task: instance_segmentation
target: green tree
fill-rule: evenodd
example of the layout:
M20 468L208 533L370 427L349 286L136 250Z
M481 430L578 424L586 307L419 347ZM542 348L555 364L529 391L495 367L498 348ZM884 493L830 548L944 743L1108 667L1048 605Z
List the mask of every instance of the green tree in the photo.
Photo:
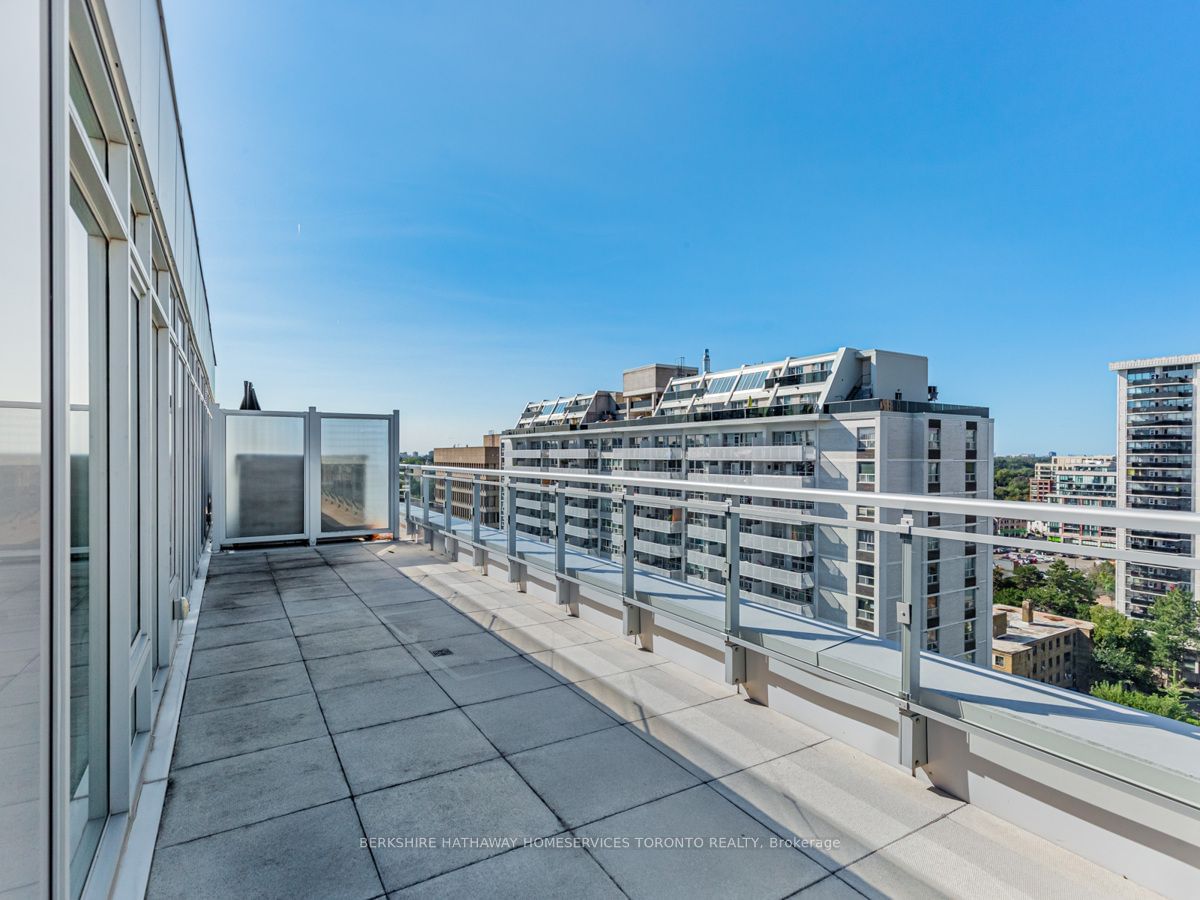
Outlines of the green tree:
M1092 583L1084 573L1068 565L1062 560L1054 560L1045 572L1045 588L1047 592L1047 602L1052 605L1052 610L1058 614L1074 617L1086 617L1094 599Z
M1020 607L1025 599L1032 599L1035 609L1063 616L1086 618L1093 599L1092 586L1086 575L1057 559L1044 573L1034 565L1017 565L1010 574L997 567L993 573L994 603Z
M1090 608L1090 617L1095 626L1092 637L1092 675L1096 680L1150 690L1155 686L1148 663L1152 652L1150 638L1142 624L1110 608L1097 605Z
M1094 596L1104 594L1112 596L1115 592L1115 564L1110 560L1104 560L1095 567L1089 576L1092 586Z
M1176 587L1155 600L1150 609L1152 656L1154 665L1173 678L1177 672L1189 647L1199 639L1196 604L1192 593Z
M1017 565L1010 573L999 567L993 569L993 603L1019 607L1030 591L1041 585L1044 580L1044 575L1035 565Z
M1035 474L1035 463L1047 461L1050 457L1018 456L996 456L993 461L994 496L997 500L1024 501L1029 500L1029 480Z
M1090 693L1098 698L1155 714L1200 726L1200 720L1191 715L1189 709L1183 701L1177 682L1163 694L1150 694L1128 689L1118 684L1107 682L1093 684Z

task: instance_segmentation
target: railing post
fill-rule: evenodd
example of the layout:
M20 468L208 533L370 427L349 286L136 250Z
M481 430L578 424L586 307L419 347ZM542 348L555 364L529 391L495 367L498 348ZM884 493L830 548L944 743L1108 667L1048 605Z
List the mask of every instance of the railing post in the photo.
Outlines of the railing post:
M726 553L725 575L726 579L725 602L725 632L736 636L740 626L740 514L730 500L726 505L725 521L726 525Z
M566 579L566 552L565 531L566 523L565 506L566 500L565 485L558 483L555 490L556 505L555 516L555 562L556 584L556 600L559 605L568 605L570 598L570 584Z
M742 684L746 678L745 647L727 639L738 638L740 631L740 514L733 501L727 501L725 519L726 526L725 597L725 630L727 637L725 649L725 682L732 684Z
M444 520L444 546L448 557L451 555L452 539L454 550L454 557L457 557L457 542L454 538L453 523L452 491L453 483L452 476L446 475L444 479L444 506L443 510Z
M926 719L911 708L920 702L920 643L924 630L924 605L916 601L914 586L913 538L912 529L914 520L912 513L902 513L901 518L901 599L897 604L897 619L901 628L901 663L899 709L899 762L913 772L927 763Z
M687 491L684 491L683 505L680 509L681 535L682 548L680 566L678 573L679 580L687 582L687 545L689 521L689 514L686 502ZM683 475L686 479L686 463L685 461Z
M306 418L306 448L305 459L307 502L307 511L305 531L309 546L316 546L321 524L321 421L316 406L309 406Z
M479 545L481 536L481 487L478 477L472 478L472 542Z
M401 470L399 464L399 410L393 410L388 420L388 452L390 501L389 508L389 529L394 540L398 539L398 534L400 526L400 486Z
M404 501L404 518L406 530L411 533L413 524L411 510L411 473L407 469L403 477Z
M430 516L432 500L432 477L422 470L421 476L423 507L423 518L425 533L425 538L431 550L433 549L434 542Z
M560 574L565 574L565 558L566 554L565 535L565 490L563 484L557 484L555 490L555 573Z
M506 527L508 570L508 583L517 583L521 581L516 548L517 543L516 530L516 486L510 481L505 485L506 499Z
M623 544L622 561L622 593L626 600L623 604L623 634L628 635L639 635L642 631L641 608L627 601L636 598L634 544L634 512L635 508L632 492L623 488L620 492L622 499Z
M487 557L486 550L482 547L481 534L481 520L482 512L481 505L482 490L478 476L473 476L471 488L471 512L473 555L474 564L482 569L485 575L487 570Z

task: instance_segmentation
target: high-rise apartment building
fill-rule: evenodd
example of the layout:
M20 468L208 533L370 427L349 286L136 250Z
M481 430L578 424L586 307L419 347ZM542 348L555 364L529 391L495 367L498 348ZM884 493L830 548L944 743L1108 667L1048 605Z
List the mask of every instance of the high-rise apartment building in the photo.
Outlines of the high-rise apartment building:
M600 391L529 403L514 428L503 435L505 467L669 478L725 484L743 505L764 507L761 520L742 513L739 569L743 596L766 604L798 609L824 620L890 637L898 633L894 603L901 598L900 539L862 527L873 521L874 509L854 503L855 492L890 491L992 497L992 423L985 408L932 403L927 358L885 351L843 348L830 353L672 377L650 415L626 419L615 392ZM975 545L953 538L964 530L988 533L991 523L960 515L917 514L917 523L942 528L947 537L918 540L914 593L925 602L926 648L986 665L989 658L991 592L988 561L976 559ZM637 506L634 519L634 556L639 567L700 585L723 586L724 525L721 516L690 513L666 503ZM620 500L568 498L565 541L586 552L607 556L622 549ZM554 535L554 501L535 491L517 491L515 519L518 530L544 540ZM846 490L846 503L834 504L740 496L738 485ZM784 523L770 518L769 507L807 511L842 523ZM884 511L884 521L898 522L900 511Z
M1117 461L1115 455L1091 455L1087 456L1053 456L1049 461L1036 463L1034 477L1030 482L1030 501L1071 506L1115 508L1117 500ZM1049 538L1067 544L1102 547L1116 547L1116 534L1114 528L1049 521L1046 525ZM1048 489L1042 490L1040 485L1047 485ZM1035 493L1034 484L1040 486Z
M1197 491L1196 426L1194 398L1200 378L1200 354L1113 362L1109 368L1117 373L1117 504L1121 507L1162 511L1194 511ZM1117 608L1129 616L1144 617L1155 599L1175 587L1195 591L1195 570L1117 561ZM1124 548L1162 552L1196 557L1196 542L1185 535L1164 532L1118 529L1117 546Z

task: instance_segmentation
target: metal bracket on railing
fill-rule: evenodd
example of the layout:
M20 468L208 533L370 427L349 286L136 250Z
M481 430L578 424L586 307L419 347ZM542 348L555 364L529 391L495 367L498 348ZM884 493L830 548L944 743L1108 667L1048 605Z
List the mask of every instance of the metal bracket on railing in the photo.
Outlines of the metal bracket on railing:
M626 636L636 636L641 634L642 630L642 608L624 601L622 608L622 633Z
M899 711L899 763L908 769L911 774L915 774L916 770L928 764L927 717L910 709L907 702L902 701Z
M747 657L744 646L726 641L725 646L725 681L729 684L743 684L746 680Z

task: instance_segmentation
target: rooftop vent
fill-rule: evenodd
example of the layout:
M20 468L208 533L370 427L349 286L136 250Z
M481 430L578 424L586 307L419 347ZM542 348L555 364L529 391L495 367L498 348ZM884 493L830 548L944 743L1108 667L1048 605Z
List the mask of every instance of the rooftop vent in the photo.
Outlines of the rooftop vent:
M260 411L261 409L252 382L248 381L244 381L244 392L242 401L239 409L243 410Z

